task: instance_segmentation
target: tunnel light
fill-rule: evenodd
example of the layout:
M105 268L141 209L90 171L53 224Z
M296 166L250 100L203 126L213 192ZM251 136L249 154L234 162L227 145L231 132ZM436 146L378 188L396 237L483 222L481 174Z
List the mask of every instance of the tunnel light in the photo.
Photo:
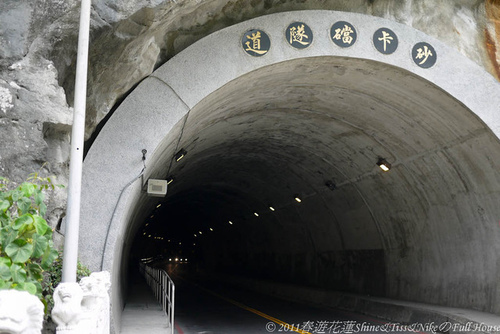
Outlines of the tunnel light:
M233 222L231 221L228 222L230 223L228 224L233 225Z
M272 206L269 206L269 209L274 212L275 210L276 209Z
M145 231L143 234L144 235L146 235Z
M166 180L156 179L149 179L147 182L147 192L148 196L155 197L165 197L167 192L168 185Z
M168 178L167 176L167 185L169 185L174 181L174 177L173 176L169 176Z
M294 197L295 201L299 203L303 202L302 201L302 200L297 193Z
M180 260L177 258L175 258L175 262L178 262Z
M213 228L209 228L211 229L209 230L213 232L214 231Z
M148 226L149 224L150 223L146 223L145 226Z
M154 215L151 215L150 218L154 218Z
M259 217L259 214L256 212L254 212L254 215L257 217Z
M388 163L385 159L381 158L379 158L377 164L381 169L385 172L389 171L391 168L391 164Z
M156 208L160 208L162 204L161 203L157 205Z
M181 241L180 243L179 241L179 245L182 245Z
M197 234L194 234L194 237L197 237Z
M151 235L148 235L149 238L151 238Z
M173 259L169 258L169 262L173 261L171 260Z
M187 151L183 149L182 149L176 153L174 157L177 162L179 162L187 153Z
M202 233L202 231L199 231L200 236Z

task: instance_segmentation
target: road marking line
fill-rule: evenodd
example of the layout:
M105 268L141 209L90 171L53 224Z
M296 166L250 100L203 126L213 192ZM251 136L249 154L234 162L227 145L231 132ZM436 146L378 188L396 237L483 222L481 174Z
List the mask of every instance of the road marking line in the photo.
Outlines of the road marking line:
M276 323L282 326L288 330L288 329L295 332L302 334L310 334L312 333L300 329L296 327L278 319L257 310L252 308L233 300L218 294L212 291L198 285L195 285L199 288L205 291L236 306L246 310L267 319Z

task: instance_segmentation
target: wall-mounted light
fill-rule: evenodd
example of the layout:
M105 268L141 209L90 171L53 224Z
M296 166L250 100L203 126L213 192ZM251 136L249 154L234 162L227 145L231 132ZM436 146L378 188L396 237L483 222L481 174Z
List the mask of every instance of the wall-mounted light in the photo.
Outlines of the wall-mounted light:
M199 231L200 236L202 233L202 231Z
M167 176L167 185L169 185L174 181L174 177L173 176L169 176L168 178Z
M391 168L391 164L387 162L384 158L379 158L377 162L377 165L385 172L389 171Z
M294 194L294 198L296 202L301 203L302 201L302 200L297 193L295 196Z
M149 179L147 183L147 192L148 196L157 197L163 197L166 195L167 191L167 182L166 180L154 179Z
M209 230L213 232L214 231L213 228L209 228L211 229Z
M179 162L187 153L188 152L184 149L182 149L176 153L174 157L177 162Z
M254 212L254 215L257 217L259 217L259 214L256 212Z
M269 205L269 209L272 211L275 211L275 208L273 206Z
M231 221L228 222L230 223L228 224L233 225L233 222Z

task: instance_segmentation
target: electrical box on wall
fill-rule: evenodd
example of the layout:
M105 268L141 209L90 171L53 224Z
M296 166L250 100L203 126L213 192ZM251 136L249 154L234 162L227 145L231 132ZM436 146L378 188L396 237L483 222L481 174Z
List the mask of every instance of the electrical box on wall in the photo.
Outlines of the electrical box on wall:
M149 179L148 182L147 192L148 196L157 197L163 197L166 195L167 191L167 180L151 179Z

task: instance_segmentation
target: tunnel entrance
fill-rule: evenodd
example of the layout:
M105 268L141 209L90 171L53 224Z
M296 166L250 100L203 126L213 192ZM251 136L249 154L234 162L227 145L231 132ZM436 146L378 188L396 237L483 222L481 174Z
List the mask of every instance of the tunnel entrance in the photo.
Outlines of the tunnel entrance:
M466 226L482 218L478 215L485 208L487 196L472 195L471 189L481 183L472 162L500 157L500 145L488 129L466 108L440 89L405 71L375 62L343 58L319 57L295 60L254 71L226 85L198 104L178 126L181 135L174 148L157 167L160 178L173 180L165 199L143 198L145 207L139 209L138 232L130 253L146 257L161 255L170 259L187 259L206 270L351 292L424 301L431 299L436 303L453 297L452 289L431 288L436 281L458 287L481 282L478 276L469 280L450 263L452 254L460 254L461 268L474 268L477 261L469 256L472 249L455 240L464 240L476 233ZM455 270L454 278L445 283L440 272L446 266L446 275ZM377 164L382 158L392 165L386 173ZM478 148L491 148L486 155ZM185 156L177 162L180 150Z
M213 273L230 273L287 283L396 298L494 312L498 311L498 272L500 178L498 174L500 154L496 120L492 116L500 96L497 83L476 66L435 42L436 49L456 62L441 62L433 69L420 70L401 55L394 58L379 55L367 39L354 57L331 45L307 54L283 47L280 53L252 60L230 39L222 50L220 38L239 37L251 25L263 25L270 32L282 33L281 26L293 13L278 14L228 28L201 41L164 65L138 86L113 115L89 151L84 171L83 260L96 268L112 270L114 305L122 305L130 266L136 259L161 255L166 259L183 259ZM395 25L400 33L417 41L427 36L385 20L350 14L352 22ZM171 180L166 198L148 198L144 188L148 179ZM338 12L302 12L303 16L329 23ZM215 43L219 42L214 55L199 53ZM147 149L146 168L142 173L141 149ZM464 78L477 79L474 86L464 88ZM221 60L216 51L220 49L227 56ZM382 160L390 170L384 172L380 167Z

